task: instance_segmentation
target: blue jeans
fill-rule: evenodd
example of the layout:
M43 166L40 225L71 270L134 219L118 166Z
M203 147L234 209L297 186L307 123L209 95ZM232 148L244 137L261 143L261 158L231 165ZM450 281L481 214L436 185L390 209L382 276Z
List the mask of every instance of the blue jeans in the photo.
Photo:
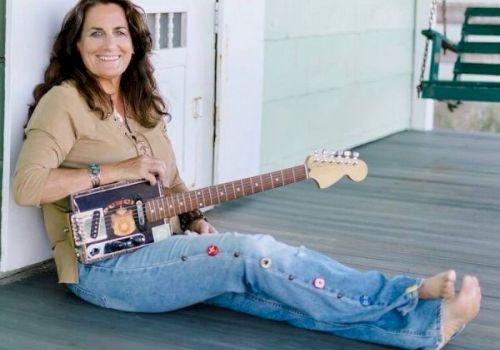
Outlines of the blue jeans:
M119 310L141 312L162 312L174 310L202 302L274 320L285 321L298 327L327 332L350 338L411 349L435 349L441 341L441 300L418 300L417 289L423 280L400 275L390 279L378 272L361 272L345 266L328 257L304 247L294 247L278 242L268 235L249 235L234 233L207 235L179 235L121 256L86 265L80 264L80 283L68 285L69 289L84 300L100 306Z

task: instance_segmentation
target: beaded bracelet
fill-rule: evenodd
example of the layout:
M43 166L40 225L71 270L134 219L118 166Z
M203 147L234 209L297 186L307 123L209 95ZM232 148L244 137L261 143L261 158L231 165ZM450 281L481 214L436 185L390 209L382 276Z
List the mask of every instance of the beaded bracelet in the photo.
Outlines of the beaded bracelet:
M95 163L89 163L87 167L89 175L92 185L94 188L99 186L101 181L101 169L99 165Z
M178 215L180 223L181 229L182 231L186 231L193 222L199 219L202 219L208 222L207 218L204 215L199 209L195 209L195 210L186 213L180 214Z

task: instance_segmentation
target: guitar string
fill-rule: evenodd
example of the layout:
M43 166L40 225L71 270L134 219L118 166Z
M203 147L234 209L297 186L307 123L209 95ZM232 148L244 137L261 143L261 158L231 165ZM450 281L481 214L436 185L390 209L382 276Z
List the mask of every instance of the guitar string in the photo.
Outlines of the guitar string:
M245 184L243 180L239 180L243 188L243 192L242 196L237 196L234 190L234 182L226 184L214 186L206 189L201 190L203 201L205 201L204 206L207 206L205 199L205 195L208 195L212 204L207 204L210 205L215 204L212 198L211 188L217 191L221 190L216 186L224 186L224 190L226 194L226 200L232 200L240 198L247 195L245 189L248 189L251 195L265 190L261 188L256 192L251 184ZM139 221L139 213L137 208L137 204L131 204L129 205L121 206L115 209L111 209L108 213L104 214L104 217L106 230L112 229L112 215L115 215L119 209L123 209L130 210L132 213L134 221ZM169 206L176 206L175 201L177 201L177 206L181 207L180 203L187 202L185 196L181 194L169 197L173 203ZM286 185L291 180L290 184L298 181L290 175L286 176L281 175L281 181L280 185ZM266 181L260 175L259 179L264 188L270 185L272 186L272 181L273 173L269 173L270 179ZM233 186L233 190L231 191L225 187L230 185ZM198 202L200 200L199 195L195 194L195 198ZM189 201L192 202L193 200L192 196L188 194ZM159 211L170 212L168 208ZM248 178L247 181L251 181L257 178ZM219 198L218 202L222 202L218 194L217 197ZM190 206L194 208L200 208L197 206L195 207L192 205ZM193 191L189 193L199 192L197 191ZM144 202L143 207L145 207L146 202ZM147 217L145 212L143 217ZM233 196L229 196L232 192ZM142 210L146 211L146 207ZM181 201L178 200L182 197Z

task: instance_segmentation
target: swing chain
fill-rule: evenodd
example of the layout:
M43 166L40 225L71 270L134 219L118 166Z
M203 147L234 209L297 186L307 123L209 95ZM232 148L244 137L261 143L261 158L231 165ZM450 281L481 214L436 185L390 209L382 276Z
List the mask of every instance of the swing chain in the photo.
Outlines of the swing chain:
M427 63L428 55L430 40L428 37L425 44L424 53L421 69L419 81L419 85L417 87L417 93L419 97L420 97L423 87L423 82ZM432 2L429 20L428 25L428 29L431 30L434 21L435 13L436 13L438 0L433 0Z

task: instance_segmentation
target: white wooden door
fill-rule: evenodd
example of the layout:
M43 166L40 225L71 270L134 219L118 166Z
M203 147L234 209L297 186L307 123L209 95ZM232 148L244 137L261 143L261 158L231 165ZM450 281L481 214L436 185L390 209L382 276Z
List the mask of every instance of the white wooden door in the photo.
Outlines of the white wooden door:
M213 161L215 66L215 0L137 0L137 4L143 7L148 15L148 24L153 35L154 47L153 63L155 68L155 74L161 94L169 103L172 120L166 127L173 143L181 176L189 188L196 188L212 184Z

